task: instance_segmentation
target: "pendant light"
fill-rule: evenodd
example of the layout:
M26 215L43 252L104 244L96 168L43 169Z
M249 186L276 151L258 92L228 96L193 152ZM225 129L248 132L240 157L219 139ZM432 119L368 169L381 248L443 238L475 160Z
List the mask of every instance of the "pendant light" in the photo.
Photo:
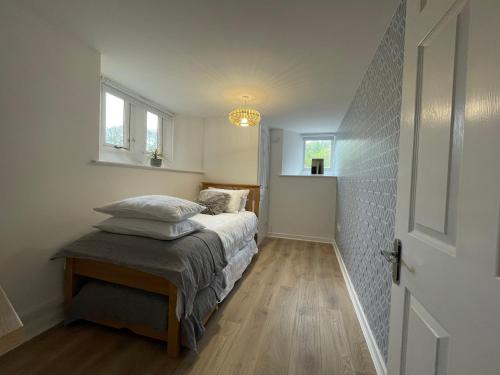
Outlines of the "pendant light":
M261 118L261 114L256 110L251 108L247 108L246 104L249 97L246 95L242 97L244 101L244 107L235 109L229 113L228 118L231 124L241 127L251 127L259 125Z

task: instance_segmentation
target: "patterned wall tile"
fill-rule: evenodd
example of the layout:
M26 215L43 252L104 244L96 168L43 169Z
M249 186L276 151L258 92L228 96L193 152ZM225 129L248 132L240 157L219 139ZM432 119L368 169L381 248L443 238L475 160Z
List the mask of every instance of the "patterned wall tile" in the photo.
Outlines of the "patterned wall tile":
M391 250L394 234L395 212L396 203L401 96L404 42L405 16L406 5L404 0L399 6L357 91L337 134L335 153L335 173L337 177L337 228L336 239L344 261L380 350L387 362L391 281L391 266L380 256L380 250Z

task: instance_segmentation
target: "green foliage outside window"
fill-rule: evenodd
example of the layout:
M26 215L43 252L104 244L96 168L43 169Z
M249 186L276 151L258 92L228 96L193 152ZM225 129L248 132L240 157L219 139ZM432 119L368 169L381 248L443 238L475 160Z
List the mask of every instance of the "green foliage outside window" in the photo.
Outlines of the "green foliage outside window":
M324 168L331 168L331 164L332 140L305 140L305 151L304 166L307 170L311 168L312 159L324 159Z
M157 130L155 130L147 129L146 140L146 151L151 152L159 148L158 139L158 134Z

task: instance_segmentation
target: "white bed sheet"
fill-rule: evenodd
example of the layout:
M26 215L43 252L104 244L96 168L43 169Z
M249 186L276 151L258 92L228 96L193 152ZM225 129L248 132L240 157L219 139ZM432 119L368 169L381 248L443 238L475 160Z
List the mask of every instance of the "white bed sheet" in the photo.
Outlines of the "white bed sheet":
M208 229L217 233L221 240L225 251L226 259L230 260L242 247L250 241L257 232L258 219L254 212L247 211L236 213L224 213L217 215L213 215L197 214L189 219L193 220L203 225Z
M258 247L253 237L249 241L245 242L243 246L239 248L235 255L228 260L228 265L223 269L223 273L226 285L225 289L221 294L219 302L222 302L229 294L234 287L235 283L240 279L251 262L254 255L258 253ZM177 301L176 314L179 321L180 321L183 311L183 300L182 295L180 292L177 296Z
M226 289L222 292L221 301L224 300L233 288L235 283L241 278L244 272L251 262L254 255L258 252L258 248L256 243L253 238L244 245L244 246L240 248L234 256L228 260L228 264L223 270L224 276L226 283Z
M252 258L258 251L257 246L253 237L257 233L258 223L258 219L254 212L248 211L244 211L237 213L224 213L217 215L213 215L197 214L189 219L195 221L203 225L208 229L217 233L221 240L228 264L223 270L226 283L226 288L222 295L221 301L227 296L234 286L235 282L240 279L244 271L250 263ZM179 321L183 313L183 299L180 292L177 296L176 314Z

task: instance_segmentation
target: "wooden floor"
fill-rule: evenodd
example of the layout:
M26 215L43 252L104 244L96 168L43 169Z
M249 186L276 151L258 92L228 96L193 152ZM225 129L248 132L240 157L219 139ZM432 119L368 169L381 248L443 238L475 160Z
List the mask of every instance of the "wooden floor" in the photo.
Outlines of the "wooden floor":
M0 358L0 375L19 374L90 374L173 374L177 375L192 374L296 374L363 375L376 374L372 362L331 245L279 239L268 239L246 274L208 323L205 335L200 342L198 356L186 349L178 361L167 358L165 345L156 341L87 323L78 323L68 327L57 326Z

